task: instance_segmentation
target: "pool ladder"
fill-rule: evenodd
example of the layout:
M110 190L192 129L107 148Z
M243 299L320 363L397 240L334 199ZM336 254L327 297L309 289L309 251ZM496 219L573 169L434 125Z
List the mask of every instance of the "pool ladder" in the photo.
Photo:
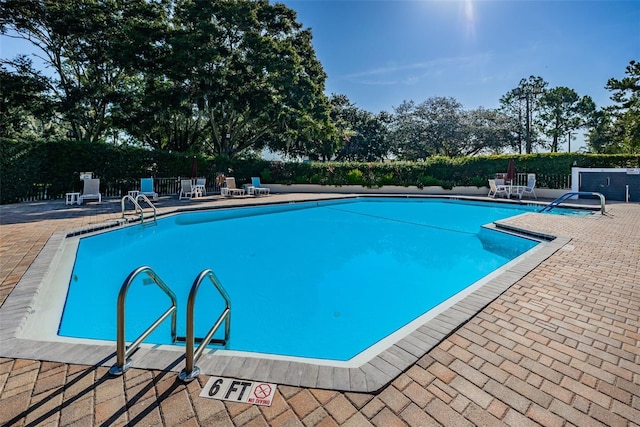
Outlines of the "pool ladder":
M601 193L595 192L568 192L554 200L546 206L542 208L539 212L548 212L557 207L562 203L575 196L596 196L600 198L601 210L601 214L605 216L605 197Z
M138 194L135 198L129 195L124 196L121 200L121 204L122 218L125 218L125 203L127 200L132 202L134 206L136 214L139 213L140 220L142 225L144 225L144 211L140 205L139 200L143 200L148 206L152 208L153 212L153 218L154 224L157 224L157 209L149 199L143 194Z
M118 296L117 305L117 327L116 362L108 372L113 375L121 375L132 366L130 356L138 349L140 345L167 317L171 316L171 342L182 341L186 343L186 351L185 368L180 372L179 377L182 381L188 382L199 376L200 370L195 364L202 354L207 345L214 343L226 346L229 341L230 331L230 315L231 311L230 298L211 269L203 270L195 279L189 294L187 304L187 314L186 337L176 337L176 318L177 302L175 294L155 272L151 267L143 266L132 271L123 283ZM137 276L146 273L150 280L160 287L171 300L171 306L138 337L127 347L125 337L125 310L126 296L129 288ZM197 293L202 282L207 278L212 282L224 300L225 307L217 320L204 338L196 340L194 333L195 304ZM225 334L223 340L212 340L213 335L220 327L225 322ZM198 348L194 350L195 341L200 341Z

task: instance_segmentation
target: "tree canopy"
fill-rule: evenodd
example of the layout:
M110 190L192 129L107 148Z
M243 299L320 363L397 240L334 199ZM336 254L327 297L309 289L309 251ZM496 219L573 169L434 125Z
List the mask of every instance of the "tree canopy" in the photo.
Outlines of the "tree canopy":
M566 135L568 137L570 146L571 132L575 132L589 121L589 117L595 112L595 104L591 98L587 96L581 97L572 89L565 87L557 87L544 92L540 100L540 106L541 112L539 116L539 123L543 133L551 139L549 146L551 152L558 152L560 140Z
M560 151L561 141L587 129L589 149L595 152L632 153L640 152L640 63L631 60L622 79L612 78L605 84L615 105L598 110L590 97L578 95L571 87L552 87L540 76L528 76L500 98L500 109L466 109L453 97L432 97L422 101L406 100L391 112L376 114L360 109L344 95L325 96L326 74L314 51L311 30L303 28L294 11L284 5L266 0L0 0L0 32L6 36L31 41L46 69L35 69L30 57L0 58L1 99L0 138L62 138L78 141L105 141L171 151L230 157L252 155L266 148L287 157L332 160L377 161L391 158L419 160L434 156L452 157L507 152L532 153L538 150Z
M5 0L0 18L3 33L12 30L17 37L29 40L42 52L44 61L55 73L49 80L49 88L56 98L61 119L75 139L93 141L104 139L108 132L123 133L132 141L156 148L233 156L247 149L270 148L287 154L313 151L317 142L331 135L333 130L329 117L329 104L324 92L325 73L313 50L310 31L301 29L294 11L281 4L271 5L269 1L227 0L204 2L182 0L154 2L142 0Z

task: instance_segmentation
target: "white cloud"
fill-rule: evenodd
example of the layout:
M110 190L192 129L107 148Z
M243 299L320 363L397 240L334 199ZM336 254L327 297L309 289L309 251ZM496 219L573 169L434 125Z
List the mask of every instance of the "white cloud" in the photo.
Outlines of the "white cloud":
M462 76L469 75L484 78L479 71L488 65L493 57L493 53L479 53L475 55L440 58L408 64L379 67L346 75L345 79L352 83L367 85L417 85L429 79L450 78L454 76Z

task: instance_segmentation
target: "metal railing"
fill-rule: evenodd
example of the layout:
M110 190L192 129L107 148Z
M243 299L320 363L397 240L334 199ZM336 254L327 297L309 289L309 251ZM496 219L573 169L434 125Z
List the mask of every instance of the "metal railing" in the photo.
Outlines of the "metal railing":
M596 196L600 198L601 212L602 215L605 215L605 197L601 193L595 192L568 192L559 197L538 211L541 212L548 212L558 206L562 203L575 196Z
M129 357L136 351L141 343L170 315L172 316L171 323L171 334L172 342L176 341L176 320L177 300L175 294L157 274L149 266L143 266L132 271L123 283L118 296L117 305L117 338L116 363L110 368L109 373L113 375L121 375L130 368L132 362ZM171 298L171 306L148 328L135 340L127 347L125 339L125 308L126 296L129 288L135 278L141 273L145 273Z
M208 269L201 272L195 280L190 291L187 304L187 313L186 336L185 343L186 347L185 368L179 373L179 379L185 382L188 382L199 376L200 370L195 364L202 354L207 345L210 343L213 336L220 326L225 322L225 337L222 343L226 346L228 342L230 333L230 316L231 306L229 297L212 270ZM201 284L205 278L209 278L225 301L225 307L217 320L207 334L201 341L197 349L194 350L195 341L194 332L195 328L194 321L196 295Z
M536 174L536 187L558 189L571 189L571 174ZM528 186L528 177L529 173L524 173L516 173L515 178L513 181L513 185ZM506 173L500 173L496 175L506 176Z
M33 201L59 199L64 198L65 192L78 191L82 191L82 182L79 180L71 186L62 189L54 190L52 183L35 183L26 186L19 197L19 201ZM127 178L111 181L101 180L100 192L103 198L112 197L122 198L128 191L140 189L140 179L132 179ZM180 179L191 179L191 177L179 176L175 177L166 177L154 178L154 191L162 196L180 194ZM216 182L216 175L213 174L204 176L207 180L206 187L206 192L210 194L215 194L219 193L220 189Z
M135 209L135 213L140 215L140 221L143 226L145 217L144 215L144 211L138 201L141 199L147 203L151 207L153 211L153 219L154 223L157 223L157 209L147 197L143 194L139 194L134 198L129 195L124 196L121 200L121 204L122 218L125 218L126 214L125 206L125 202L129 201L133 204Z
M153 211L153 217L154 223L157 223L157 209L145 194L138 194L135 200L139 207L140 205L138 201L141 200L145 201L149 207L151 207ZM144 219L144 213L142 213L141 217L141 221L145 220Z

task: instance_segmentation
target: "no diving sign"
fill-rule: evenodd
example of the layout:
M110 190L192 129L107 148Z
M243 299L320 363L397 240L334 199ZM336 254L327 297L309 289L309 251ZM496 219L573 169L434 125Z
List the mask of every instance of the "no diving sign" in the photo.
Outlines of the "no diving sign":
M202 390L199 396L208 398L253 404L266 406L270 406L276 390L276 384L249 381L217 377L211 377Z

